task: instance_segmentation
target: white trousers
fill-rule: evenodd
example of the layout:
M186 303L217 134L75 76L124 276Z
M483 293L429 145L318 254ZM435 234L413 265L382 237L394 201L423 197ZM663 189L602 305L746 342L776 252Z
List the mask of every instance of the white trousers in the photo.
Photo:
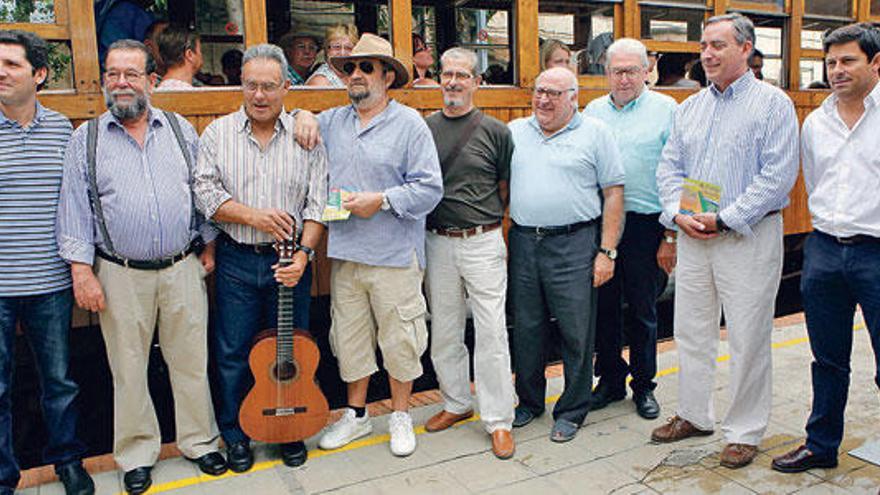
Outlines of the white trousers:
M490 434L497 429L511 429L514 413L515 394L512 379L505 310L507 279L506 263L507 253L501 228L467 238L455 238L437 235L430 232L426 233L427 262L426 277L431 315L431 355L444 401L444 408L449 412L459 414L474 409L470 389L469 354L465 344L466 296L470 299L475 328L474 363L474 377L477 401L485 428Z
M674 331L680 363L678 416L705 430L714 429L715 419L712 394L719 337L719 322L722 306L724 311L730 354L730 407L722 423L722 429L727 443L759 444L769 421L772 397L771 337L775 298L780 282L783 254L783 228L781 214L772 214L754 226L754 238L731 233L706 241L692 239L685 235L679 236L675 297Z

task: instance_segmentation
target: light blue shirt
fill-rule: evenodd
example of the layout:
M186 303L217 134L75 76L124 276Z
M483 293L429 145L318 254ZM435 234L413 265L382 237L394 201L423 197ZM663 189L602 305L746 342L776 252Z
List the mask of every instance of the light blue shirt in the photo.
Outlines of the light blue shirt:
M351 214L348 220L328 222L328 257L376 266L409 267L415 253L421 267L425 266L424 242L426 217L442 199L443 185L438 156L431 132L419 113L392 100L380 114L373 117L367 126L362 127L356 110L352 105L333 108L320 113L318 118L328 157L329 187L358 192L384 192L391 206L391 210L380 210L367 220Z
M663 207L661 222L668 227L673 227L673 217L678 213L683 179L688 178L712 183L722 187L719 215L731 229L745 235L752 235L752 227L770 212L784 208L788 203L788 194L797 178L799 165L798 138L798 122L793 103L783 91L754 77L750 70L721 92L713 85L691 96L679 106L676 112L672 131L663 152L657 171L658 186Z
M610 129L599 120L575 112L569 124L549 137L545 136L534 116L518 119L509 123L515 147L511 163L510 193L511 197L511 218L517 224L525 226L561 226L594 219L602 215L601 189L624 184L625 173L619 152Z
M118 120L107 111L98 118L98 136L96 154L96 181L108 232L118 256L135 260L154 260L175 255L184 250L199 233L191 228L193 209L191 175L180 147L163 112L150 107L148 111L148 127L142 148ZM92 264L96 245L108 253L89 200L86 151L87 125L83 124L73 134L64 159L64 172L58 213L57 234L60 256L67 261ZM182 117L177 116L186 143L195 165L198 149L198 137L192 125ZM196 227L200 229L204 242L211 242L216 236L216 230L196 212Z
M677 104L672 97L646 89L641 94L622 108L618 108L613 102L610 94L593 100L585 107L583 114L597 118L607 124L613 133L621 154L626 176L624 192L625 211L646 214L654 214L662 211L657 185L656 171L662 150L670 133Z

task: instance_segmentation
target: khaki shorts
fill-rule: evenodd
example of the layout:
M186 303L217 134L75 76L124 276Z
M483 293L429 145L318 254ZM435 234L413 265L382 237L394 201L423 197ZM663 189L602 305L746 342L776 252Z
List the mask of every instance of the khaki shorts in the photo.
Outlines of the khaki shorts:
M427 348L428 335L425 321L426 305L421 289L423 273L414 257L414 262L407 268L373 266L350 261L332 260L331 275L331 311L332 323L329 336L330 346L338 360L341 378L350 383L371 375L377 371L376 352L377 343L382 352L384 367L391 377L402 382L412 381L422 375L421 356Z

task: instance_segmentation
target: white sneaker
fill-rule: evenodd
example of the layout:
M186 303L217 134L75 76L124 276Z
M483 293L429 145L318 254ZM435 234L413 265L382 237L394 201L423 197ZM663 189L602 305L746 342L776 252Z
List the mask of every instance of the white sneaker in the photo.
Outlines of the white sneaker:
M391 414L389 419L390 445L391 452L396 456L402 457L407 456L413 453L416 447L416 440L411 415L407 412L396 411Z
M372 426L368 413L361 418L357 418L354 410L347 407L341 418L335 423L328 427L319 442L319 448L326 450L333 450L344 446L356 439L370 434L372 431Z

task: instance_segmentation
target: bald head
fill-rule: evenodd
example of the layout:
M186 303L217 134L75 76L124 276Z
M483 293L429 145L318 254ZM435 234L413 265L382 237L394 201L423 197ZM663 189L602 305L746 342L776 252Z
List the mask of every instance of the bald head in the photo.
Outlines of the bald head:
M536 78L535 89L532 104L535 117L545 134L550 135L565 126L571 119L577 109L578 95L578 81L576 76L570 69L557 67L546 70Z
M546 79L551 79L557 82L560 82L566 85L566 87L577 90L578 86L577 76L569 69L561 67L554 67L541 72L536 79L536 86L538 86Z

